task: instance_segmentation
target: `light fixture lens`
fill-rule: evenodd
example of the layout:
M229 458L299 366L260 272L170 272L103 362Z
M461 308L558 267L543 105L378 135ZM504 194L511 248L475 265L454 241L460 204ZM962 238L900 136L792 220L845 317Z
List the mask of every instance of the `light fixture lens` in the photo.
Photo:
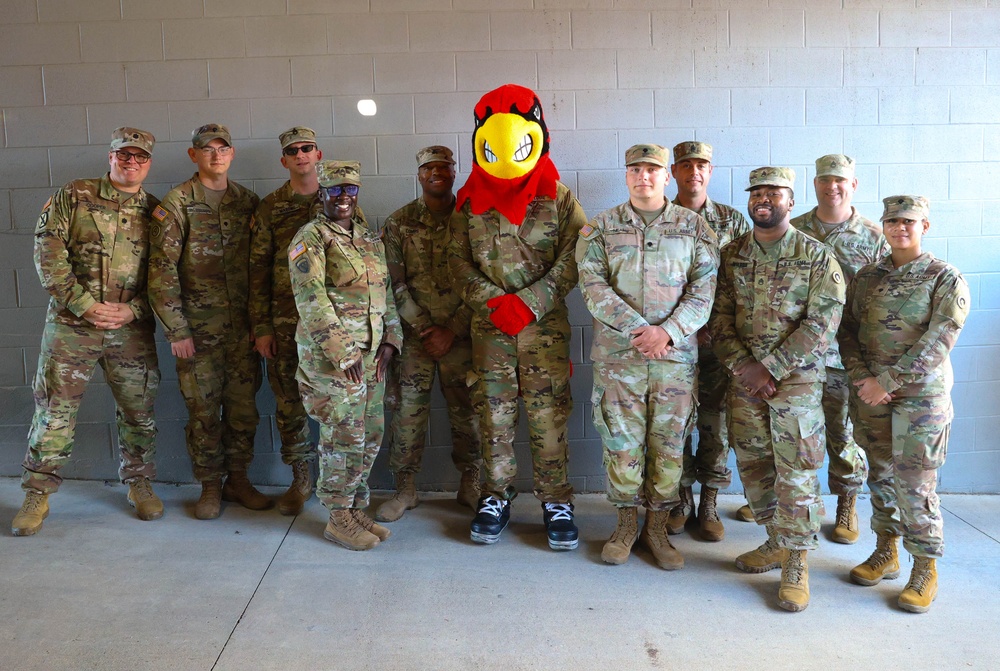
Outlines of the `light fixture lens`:
M364 116L374 116L377 111L377 107L375 101L370 99L363 99L358 101L357 106L359 113Z

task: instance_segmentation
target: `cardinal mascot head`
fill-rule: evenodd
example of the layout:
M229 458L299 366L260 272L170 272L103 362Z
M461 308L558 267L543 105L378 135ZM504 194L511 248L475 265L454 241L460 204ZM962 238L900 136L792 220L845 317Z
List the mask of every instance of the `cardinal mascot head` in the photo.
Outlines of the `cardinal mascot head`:
M484 95L475 107L475 130L472 138L474 162L470 177L458 193L456 207L461 208L467 200L473 214L481 214L493 207L515 225L523 223L528 204L538 196L556 197L556 185L559 175L549 156L549 134L537 95L528 88L512 84L506 84Z

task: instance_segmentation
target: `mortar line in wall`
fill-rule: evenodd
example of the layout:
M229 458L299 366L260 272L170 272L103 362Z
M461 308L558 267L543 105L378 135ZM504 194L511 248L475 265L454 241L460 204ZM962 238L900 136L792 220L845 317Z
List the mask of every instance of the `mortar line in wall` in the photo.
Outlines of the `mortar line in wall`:
M228 645L247 612L259 589L288 536L293 525L298 516L296 515L289 523L288 527L263 572L249 599L244 607L226 640L223 644L217 657L211 668L211 671L215 670Z

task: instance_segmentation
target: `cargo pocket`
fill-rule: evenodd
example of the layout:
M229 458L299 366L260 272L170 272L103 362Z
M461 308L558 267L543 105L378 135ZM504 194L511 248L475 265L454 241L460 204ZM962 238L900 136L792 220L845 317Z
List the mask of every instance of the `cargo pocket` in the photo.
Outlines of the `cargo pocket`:
M799 442L797 449L797 460L803 468L812 470L819 469L823 464L825 453L825 423L821 407L815 411L810 412L798 416Z
M913 432L910 439L924 445L922 464L924 469L936 469L941 467L945 462L950 431L950 423L938 431L936 426L932 428L936 430L917 429Z

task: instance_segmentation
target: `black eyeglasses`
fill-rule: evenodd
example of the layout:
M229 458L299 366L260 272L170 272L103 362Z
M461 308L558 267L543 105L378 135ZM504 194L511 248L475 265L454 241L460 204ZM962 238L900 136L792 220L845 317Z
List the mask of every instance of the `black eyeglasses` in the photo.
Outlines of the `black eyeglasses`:
M305 145L285 147L282 151L283 155L291 157L297 155L300 151L303 153L310 153L316 150L316 144L305 144Z
M325 194L330 197L337 197L341 195L341 193L345 193L349 196L356 196L359 192L360 187L358 185L350 184L343 185L337 185L326 187L320 187Z
M113 152L118 160L123 163L128 163L130 159L134 159L135 162L140 165L145 164L152 158L147 154L143 153L133 153L122 150L117 150Z

